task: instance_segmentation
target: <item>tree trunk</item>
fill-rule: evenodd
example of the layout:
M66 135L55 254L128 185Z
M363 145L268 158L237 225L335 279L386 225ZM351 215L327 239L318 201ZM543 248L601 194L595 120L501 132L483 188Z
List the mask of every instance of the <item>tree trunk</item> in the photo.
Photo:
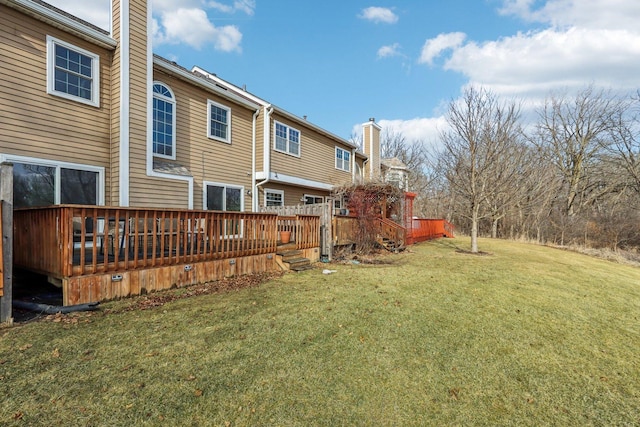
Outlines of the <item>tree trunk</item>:
M477 253L478 251L478 222L477 215L474 214L472 219L471 230L471 252L473 253Z
M497 237L498 222L499 220L498 218L494 218L493 220L492 218L492 223L491 238L496 239Z

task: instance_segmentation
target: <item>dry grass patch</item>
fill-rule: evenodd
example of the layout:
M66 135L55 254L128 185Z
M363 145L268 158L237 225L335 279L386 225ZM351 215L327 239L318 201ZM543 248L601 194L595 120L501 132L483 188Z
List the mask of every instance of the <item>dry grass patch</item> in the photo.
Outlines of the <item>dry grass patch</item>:
M389 255L392 264L332 264L337 273L325 275L319 270L287 275L248 288L176 299L146 310L125 310L122 301L105 304L102 312L89 315L62 316L61 321L36 322L0 331L0 380L6 390L0 403L0 424L13 425L534 425L630 425L640 424L640 367L636 352L640 345L640 270L565 251L501 241L481 241L481 248L493 255L482 258L455 253L467 241L441 240L414 246L405 254Z

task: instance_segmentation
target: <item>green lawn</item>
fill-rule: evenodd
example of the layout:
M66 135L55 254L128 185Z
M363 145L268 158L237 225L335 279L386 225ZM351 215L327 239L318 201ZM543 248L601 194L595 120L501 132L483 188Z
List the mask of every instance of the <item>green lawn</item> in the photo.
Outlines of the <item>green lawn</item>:
M328 265L307 272L287 274L259 286L180 299L146 310L125 310L135 299L103 304L101 313L69 315L0 330L0 425L168 425L274 426L345 425L399 426L414 425L524 425L603 426L640 425L640 269L561 250L503 241L480 240L480 248L490 255L478 256L456 251L469 245L466 239L445 239L416 245L403 254L383 256L377 264ZM338 270L332 275L322 275L323 267Z

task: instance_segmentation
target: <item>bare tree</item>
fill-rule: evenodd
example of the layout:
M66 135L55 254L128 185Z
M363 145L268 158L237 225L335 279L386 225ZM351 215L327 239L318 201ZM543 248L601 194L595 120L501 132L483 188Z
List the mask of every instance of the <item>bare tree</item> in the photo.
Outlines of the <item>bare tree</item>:
M425 192L430 182L429 171L427 167L427 152L425 142L420 140L412 141L407 141L404 135L400 132L390 129L386 129L382 131L381 140L381 158L397 158L407 167L408 179L408 186L410 190L421 195Z
M625 103L608 92L596 91L591 85L572 98L565 96L551 96L538 112L539 120L533 141L554 165L563 180L564 188L562 197L564 214L571 218L582 209L610 190L604 182L595 178L594 169L598 167L598 157L608 143L609 136L616 125L616 118L621 116Z
M450 129L441 133L442 151L439 160L444 168L449 185L455 196L464 203L464 208L459 214L470 221L471 252L478 253L478 228L480 220L491 215L492 211L500 210L504 204L509 203L509 197L503 195L510 191L510 183L516 176L519 164L513 154L518 152L521 129L519 124L520 112L519 106L514 102L500 102L496 95L488 91L471 87L465 91L460 101L453 101L449 104L447 119ZM490 199L495 205L495 209L488 209L487 203Z
M608 152L607 160L614 163L620 171L624 172L627 186L633 190L638 197L640 197L640 117L639 113L640 107L640 92L638 92L635 98L630 101L619 115L613 117L614 123L609 135L610 139L604 147Z

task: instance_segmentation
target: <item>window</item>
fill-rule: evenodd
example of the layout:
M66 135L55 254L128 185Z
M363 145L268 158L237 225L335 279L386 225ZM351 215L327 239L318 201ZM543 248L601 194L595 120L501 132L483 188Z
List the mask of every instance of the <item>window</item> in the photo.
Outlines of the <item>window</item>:
M243 211L243 195L244 191L243 187L212 183L205 183L205 209L209 210L230 211Z
M323 203L325 199L321 196L309 195L304 195L304 203L305 205Z
M47 35L47 93L98 107L100 103L99 96L99 56L90 52Z
M281 123L275 121L275 131L274 136L275 140L274 144L275 150L296 156L300 156L300 132L297 130Z
M175 131L176 127L175 125L176 121L175 106L176 102L173 93L169 87L160 82L154 82L153 87L153 152L155 156L169 158L175 160L175 144L176 136Z
M280 190L265 189L265 199L264 206L284 206L284 191Z
M100 168L85 167L86 169L73 167L61 166L44 162L40 164L14 161L14 207L19 208L45 206L56 204L72 204L95 205L100 204L100 187L102 180Z
M349 172L350 170L350 157L351 153L349 151L336 147L336 158L335 167L338 169Z
M208 137L220 141L227 143L231 143L230 127L231 125L231 111L229 108L209 100L208 103L208 122L207 127Z
M235 186L223 184L204 182L205 193L204 198L204 205L205 209L210 210L227 211L240 212L244 210L243 196L244 192L244 188L240 186ZM234 237L241 237L243 233L243 220L235 216L231 216L220 221L216 227L220 236L225 238Z

